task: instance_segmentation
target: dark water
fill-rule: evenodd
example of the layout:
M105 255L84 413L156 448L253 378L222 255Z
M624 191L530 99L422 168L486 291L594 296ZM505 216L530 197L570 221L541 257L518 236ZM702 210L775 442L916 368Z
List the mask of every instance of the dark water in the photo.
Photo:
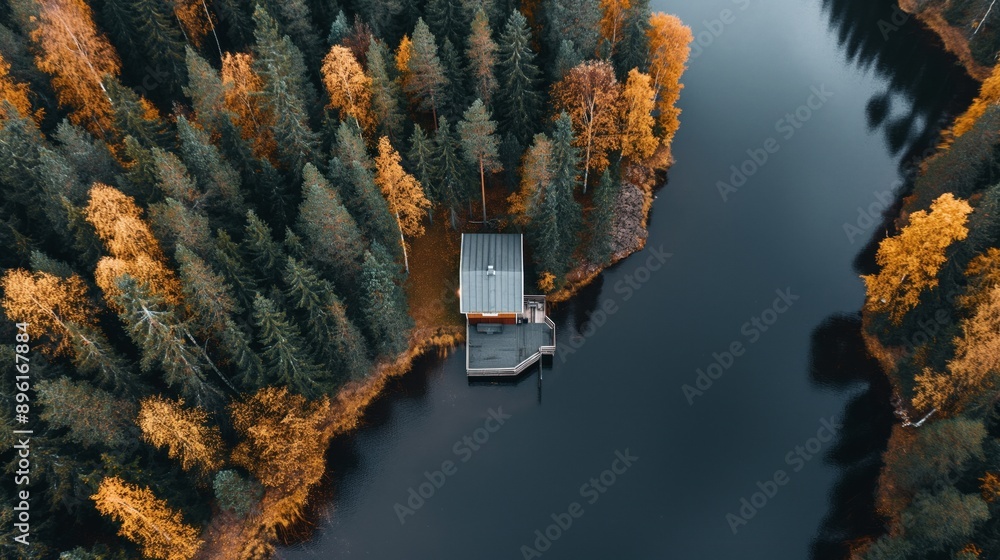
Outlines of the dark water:
M560 347L576 351L556 357L539 393L536 375L509 385L470 385L465 379L463 350L444 360L426 359L373 407L362 430L332 447L329 506L316 513L313 535L281 553L283 558L462 559L518 559L554 521L578 514L567 530L548 528L552 540L542 559L820 559L840 557L846 542L878 527L871 513L871 495L890 416L878 376L860 345L856 312L864 300L859 271L870 258L872 239L885 234L879 200L892 200L910 159L924 149L945 118L968 103L973 85L915 21L883 36L878 21L892 22L891 1L842 0L656 1L653 8L677 14L701 33L728 8L730 22L691 63L682 100L683 124L675 143L676 165L655 203L648 248L603 275L602 280L556 311ZM768 147L775 152L724 202L717 187L755 151L759 160ZM442 485L401 524L394 506L427 481L426 471ZM683 390L713 363L715 379L690 401ZM510 416L501 425L488 420L491 409ZM446 460L454 463L449 475L434 475ZM660 267L654 248L673 253ZM487 440L474 452L464 436ZM638 457L627 467L616 452ZM617 310L602 320L597 309Z

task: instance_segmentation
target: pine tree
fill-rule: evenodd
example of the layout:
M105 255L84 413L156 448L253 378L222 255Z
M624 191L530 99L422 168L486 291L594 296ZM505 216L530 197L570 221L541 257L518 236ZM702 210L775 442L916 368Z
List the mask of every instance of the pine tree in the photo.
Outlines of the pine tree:
M57 149L77 172L81 185L90 185L105 178L114 176L122 171L115 160L107 144L100 141L85 130L64 120L58 126L53 137L57 143ZM85 192L78 193L72 192L67 194L72 198L72 202L80 204L84 198L76 198L77 193L85 196Z
M533 210L532 222L538 225L534 235L535 257L541 270L552 274L558 279L562 279L569 268L577 245L579 229L581 224L581 208L572 195L579 183L577 166L579 162L578 149L573 145L574 141L571 122L567 113L562 113L556 121L552 142L552 181L545 189L538 206Z
M373 243L372 251L365 251L363 267L364 306L363 315L367 320L365 331L377 356L391 356L403 351L407 346L412 320L407 313L408 307L405 294L395 280L397 275L392 260L382 247Z
M431 112L436 123L437 111L443 100L444 91L448 84L442 63L438 55L438 49L435 38L422 18L418 20L413 33L412 45L406 65L406 72L403 83L403 89L410 97L412 102L419 110ZM402 42L400 48L404 48Z
M245 8L246 4L240 0L213 0L212 4L215 12L219 17L221 25L225 29L228 38L235 50L240 50L251 42L253 35L253 25L252 18Z
M168 198L162 202L150 205L150 223L153 231L157 238L163 240L163 245L168 253L175 251L178 246L184 245L200 255L207 255L212 245L210 229L208 218L202 212L193 210L188 206L173 198Z
M97 492L92 497L98 511L103 515L110 517L120 523L119 534L139 544L146 557L168 560L188 560L196 554L202 543L198 538L198 530L194 527L183 523L182 514L170 508L165 501L157 498L149 488L142 488L125 482L117 477L107 477L102 480Z
M436 201L449 209L453 216L459 207L469 199L469 187L470 181L467 164L462 158L460 150L460 142L446 118L441 116L434 139L434 146L433 167L436 173L432 185L436 185L432 195Z
M342 10L340 10L332 22L327 39L327 43L331 45L340 45L344 39L348 36L350 29L346 16Z
M86 381L74 381L65 376L52 380L40 380L36 386L39 404L41 408L40 418L52 428L69 428L68 439L74 443L88 447L98 447L105 446L112 449L120 449L133 445L136 437L134 424L135 408L132 402L95 387Z
M306 163L315 159L318 141L317 134L310 129L307 107L312 107L317 96L308 78L302 53L293 43L288 35L281 35L277 23L259 4L254 14L256 26L254 34L256 41L254 49L255 55L254 68L263 81L262 97L274 119L274 134L279 159L285 168L297 175Z
M387 136L393 141L398 141L402 139L404 124L404 116L401 111L403 92L395 79L390 51L383 41L376 39L371 42L367 55L367 72L371 79L371 110L377 121L377 135L382 136Z
M600 0L544 0L543 7L547 23L547 30L546 41L550 52L558 52L563 41L570 41L584 57L591 57L596 54L599 41L601 37L599 25L602 15Z
M419 236L424 234L422 219L430 205L424 194L422 185L400 165L401 157L391 145L387 137L381 137L378 146L379 154L376 160L376 171L375 182L387 201L390 212L395 215L406 271L409 272L405 236Z
M503 170L498 160L498 148L499 140L496 134L496 123L491 119L492 115L478 98L465 112L463 119L458 125L458 131L462 140L463 152L467 161L473 165L478 166L481 183L483 221L487 221L485 189L485 171L492 173Z
M465 38L463 34L469 27L470 22L469 15L464 8L462 0L428 0L425 11L427 24L434 35L442 41L449 40L457 47L463 47Z
M165 3L152 0L111 0L105 3L105 14L110 8L117 12L113 20L124 24L123 28L114 27L112 32L115 37L128 36L120 52L127 56L131 67L145 68L148 66L156 73L151 76L145 76L140 84L145 92L164 99L180 91L181 85L186 83L185 48L185 39L173 14L168 11ZM163 80L163 91L159 91L159 80ZM147 77L157 81L150 82Z
M442 109L441 114L453 121L460 119L463 109L467 106L468 89L466 85L466 76L467 70L458 51L450 39L445 39L440 50L440 58L447 86L443 89L441 103Z
M304 331L310 333L315 358L317 362L336 369L341 380L359 379L367 373L370 367L364 341L358 329L347 316L344 305L337 296L332 285L322 279L309 267L290 258L285 269L284 283L288 287L285 295L289 301L304 317L302 325Z
M177 248L176 259L179 264L179 270L185 304L189 315L197 325L198 331L205 337L220 338L227 327L227 322L232 316L241 312L239 306L231 293L231 289L223 277L214 271L208 263L182 245Z
M188 329L188 325L181 320L173 308L127 274L118 279L118 292L115 297L115 304L121 310L120 315L133 341L142 351L141 368L147 372L158 366L164 373L164 381L171 386L178 386L184 395L200 405L214 405L221 395L219 391L207 382L206 364L202 359L200 348L193 344Z
M133 137L145 149L150 150L155 147L171 149L174 147L173 133L169 129L169 127L149 101L137 94L132 89L125 86L113 77L108 77L105 81L107 89L107 94L111 100L114 108L114 122L120 137Z
M398 232L395 221L387 203L375 183L374 173L357 162L353 162L347 169L347 179L344 184L350 188L349 194L345 198L345 203L350 211L363 234L365 239L382 244L385 247L397 247Z
M367 22L371 25L373 33L379 36L388 37L396 25L396 19L404 11L404 3L411 3L406 0L354 0L355 8L357 14L363 14Z
M234 470L227 469L218 472L213 481L213 490L220 508L235 513L238 518L242 519L249 513L253 507L263 496L263 488L255 481L246 479Z
M495 70L497 62L497 46L492 37L492 30L486 12L481 8L476 11L475 16L471 24L471 30L467 41L466 56L470 73L472 77L474 95L483 101L488 107L492 103L493 95L497 88L497 82Z
M252 305L255 293L258 291L259 287L256 281L247 269L240 251L239 247L224 230L218 230L212 257L213 262L233 288L233 293L241 307L245 310L249 310Z
M258 294L254 302L253 312L258 342L263 349L262 355L270 383L279 384L298 394L311 398L321 395L328 387L328 375L313 362L306 350L306 346L301 333L274 301Z
M560 43L552 69L552 75L553 81L557 82L563 80L568 73L575 67L579 65L585 60L572 41L568 40L564 40Z
M354 219L344 206L337 193L315 167L308 163L304 171L303 200L300 206L297 229L303 234L306 253L313 261L322 265L323 269L331 274L338 285L352 291L358 288L361 258L365 243Z
M238 215L245 213L245 203L242 196L240 178L237 172L211 141L207 133L191 124L182 114L176 118L182 158L188 169L197 180L199 188L208 198L217 200L216 210L220 211Z
M594 208L588 218L591 241L587 259L592 263L603 266L609 264L613 253L613 238L617 199L620 188L620 184L610 167L602 175L593 197Z
M643 73L647 72L649 60L649 36L651 12L649 6L649 0L631 0L631 4L626 12L622 27L622 38L612 58L618 78L624 82L630 70L635 69Z
M497 70L498 89L497 104L498 112L501 116L501 130L505 133L510 132L523 146L528 143L537 125L541 112L542 98L537 89L540 72L534 61L535 55L530 46L531 36L527 21L521 12L515 10L510 16L499 40L499 52Z
M275 240L271 229L264 221L260 219L254 211L250 210L247 214L247 220L244 239L242 245L245 252L250 258L255 269L260 271L268 278L276 279L280 277L280 268L284 260L284 253L281 247Z
M262 4L280 23L281 33L291 39L312 68L317 67L321 56L321 41L312 23L312 15L311 10L306 0L262 0Z
M197 121L211 132L217 134L221 133L223 122L236 117L228 112L226 102L226 90L219 72L214 68L192 48L187 47L185 57L188 81L183 90L184 94L192 101L191 106L194 110Z
M415 124L413 132L410 137L410 149L407 154L407 163L408 167L412 173L421 184L428 186L428 190L434 183L434 179L436 172L433 163L433 148L432 141L426 134L423 129L419 124ZM433 192L428 192L429 196L433 197Z

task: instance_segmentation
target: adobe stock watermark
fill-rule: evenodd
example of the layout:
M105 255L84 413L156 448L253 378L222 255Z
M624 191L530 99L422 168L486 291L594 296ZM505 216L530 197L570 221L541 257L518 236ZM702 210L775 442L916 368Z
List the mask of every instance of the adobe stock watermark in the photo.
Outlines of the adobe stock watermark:
M694 384L683 384L681 389L688 403L693 406L695 397L703 396L735 363L738 358L743 356L749 346L755 344L777 321L780 316L788 311L800 297L792 293L790 288L775 290L776 297L771 305L758 314L752 317L741 326L740 332L743 337L732 341L722 352L713 352L711 362L704 368L697 368Z
M866 239L873 227L882 222L884 212L892 205L895 198L895 192L904 184L900 180L888 190L876 191L872 194L875 200L866 207L857 206L857 216L854 223L847 222L843 223L842 228L850 244L854 244L859 237Z
M424 472L424 481L407 489L407 497L403 503L398 502L393 505L393 511L401 525L405 524L407 517L414 515L442 488L449 479L457 473L459 464L468 462L490 439L492 434L496 433L512 417L508 414L503 413L501 406L487 410L487 417L481 427L477 428L469 435L464 436L453 444L452 451L459 461L447 460L443 461L439 469Z
M903 10L897 3L894 3L893 12L889 19L880 19L877 23L878 28L882 36L884 41L888 41L891 35L909 22L913 15Z
M568 357L576 352L607 323L610 317L614 315L620 310L619 297L621 302L627 302L652 278L653 274L661 269L674 254L665 251L662 245L648 250L648 255L645 261L624 277L616 282L613 287L614 296L606 297L595 310L588 313L587 319L581 326L576 336L571 336L569 341L558 345L557 354L561 363L565 363Z
M812 119L816 112L823 108L835 94L824 84L810 87L811 93L805 102L793 111L788 113L776 121L774 127L779 136L768 137L759 146L746 149L747 159L730 166L729 182L718 180L716 186L723 201L726 202L770 161L780 150L783 142L789 142L804 125Z
M737 534L740 528L747 525L762 510L773 500L784 486L788 485L791 480L790 474L798 473L821 452L824 447L831 442L842 429L842 425L835 416L820 419L820 424L815 436L808 439L802 445L797 445L784 456L784 462L790 468L790 472L784 469L779 469L763 482L758 480L755 486L757 491L753 492L749 498L743 497L739 500L740 506L736 513L727 513L725 519L733 535Z
M581 518L586 513L584 505L577 501L573 501L568 504L566 508L558 513L550 514L551 523L543 529L534 530L534 539L530 545L526 544L520 547L520 551L524 560L529 560L542 557L564 533L571 529L575 521ZM611 465L596 476L591 478L580 486L579 495L589 505L596 504L604 493L617 483L618 477L628 471L639 458L631 454L628 447L624 451L616 450Z
M738 13L731 9L727 8L719 12L718 17L708 20L702 20L702 30L696 30L694 36L694 40L691 45L691 53L690 57L692 60L698 58L702 53L713 45L715 41L721 37L727 29L737 21ZM735 7L741 12L746 11L751 4L751 0L731 0Z

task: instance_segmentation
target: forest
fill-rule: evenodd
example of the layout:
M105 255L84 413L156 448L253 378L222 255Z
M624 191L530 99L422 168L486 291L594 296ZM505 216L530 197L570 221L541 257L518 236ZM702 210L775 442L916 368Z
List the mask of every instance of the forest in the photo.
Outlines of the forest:
M868 295L862 318L866 345L890 379L897 422L892 427L877 488L876 506L887 527L886 535L853 543L853 557L860 560L921 559L986 559L1000 557L1000 381L1000 185L998 181L1000 145L1000 70L999 66L984 83L979 97L945 134L936 153L920 164L913 186L894 222L898 233L881 241L876 256L879 271L864 277Z
M11 479L18 466L16 430L31 430L30 506L30 546L18 544L12 484L0 494L0 556L7 558L119 559L270 558L277 543L295 533L325 472L331 435L352 427L388 371L429 344L416 333L415 274L438 286L456 272L412 257L428 231L452 240L462 231L524 231L541 291L554 294L635 249L635 221L643 223L656 186L671 163L670 143L679 126L678 100L692 33L675 16L651 12L648 0L224 0L0 0L0 358L10 371L26 357L30 391L0 383L0 400L9 412L27 395L24 423L5 413L0 428L0 456Z

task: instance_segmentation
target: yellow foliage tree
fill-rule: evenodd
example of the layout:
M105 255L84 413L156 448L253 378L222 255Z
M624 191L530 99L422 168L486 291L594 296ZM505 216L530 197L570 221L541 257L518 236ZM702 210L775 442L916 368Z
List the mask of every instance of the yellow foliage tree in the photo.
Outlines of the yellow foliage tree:
M521 182L519 191L511 194L508 198L509 211L518 225L525 226L530 222L529 210L536 204L536 195L543 191L544 187L552 181L552 142L545 134L538 134L525 154L521 171Z
M255 156L262 158L272 158L277 148L272 129L274 118L271 112L261 101L264 84L263 79L253 70L253 56L246 53L226 53L222 61L221 79L225 88L225 103L228 110L236 116L235 123L240 128L242 137L253 144Z
M632 3L631 0L600 0L602 17L599 23L600 33L609 46L607 53L609 56L615 52L618 44L623 39L623 25L627 16Z
M149 488L142 488L125 482L118 477L106 477L102 481L96 494L91 497L100 513L122 523L118 534L138 544L146 557L167 560L188 560L196 554L202 543L198 537L198 531L195 527L185 524L181 513L170 508L165 501L157 498Z
M60 105L71 108L70 119L75 123L85 126L95 134L102 134L113 127L113 106L103 84L104 76L118 76L121 66L117 53L105 37L98 32L93 21L91 8L82 0L40 0L38 4L38 17L32 17L33 28L30 34L36 48L36 67L52 76L51 81Z
M42 351L52 355L62 355L69 351L71 341L67 323L71 322L83 326L95 326L96 311L88 299L86 285L77 274L69 278L62 278L43 272L34 273L21 269L7 271L0 283L4 295L2 304L7 317L13 321L30 323L33 333L44 333L52 340L52 345L41 346Z
M113 306L114 296L118 293L117 280L126 273L145 284L155 293L160 294L167 302L176 303L180 301L180 285L176 276L168 267L158 242L147 224L142 218L142 213L132 198L109 186L96 182L91 188L89 201L84 213L86 220L94 226L98 236L104 243L110 254L99 261L95 275L95 280L104 292L106 300Z
M396 218L404 255L404 263L408 272L408 263L405 236L420 236L425 232L422 220L431 204L425 195L422 186L418 180L404 170L400 164L401 158L397 151L393 148L388 138L384 136L379 139L378 147L379 153L376 159L376 172L375 181L387 201L390 210Z
M371 87L371 80L366 74L351 51L347 48L339 45L334 45L324 59L321 71L325 87L330 97L330 106L337 109L343 114L353 118L359 129L368 131L374 123L370 108L372 92Z
M652 87L650 76L633 68L629 73L621 98L621 153L623 157L641 160L650 157L656 150L660 141L655 137L653 129L655 122L652 113L655 103L656 94Z
M27 84L17 82L10 74L10 65L0 52L0 125L4 119L16 117L9 114L3 103L5 101L11 104L20 116L32 118L37 122L41 120L43 114L42 110L33 111L29 95L30 90Z
M925 211L914 212L910 217L909 224L896 236L881 241L876 257L881 270L878 274L863 276L867 289L867 308L875 312L888 312L893 321L898 324L904 314L917 305L922 291L938 286L937 273L946 260L945 251L953 242L964 239L968 236L967 216L973 210L965 200L955 198L951 193L945 193L933 202L929 213Z
M680 111L677 105L683 85L680 80L686 68L686 64L690 54L690 44L693 40L693 35L690 29L675 16L657 12L651 15L649 28L647 32L649 43L649 71L652 81L652 86L656 94L658 118L659 135L664 146L669 147L680 125L679 119Z
M409 66L409 62L412 56L412 41L408 35L404 35L399 44L395 56L395 62L396 68L399 74L399 78L400 85L405 92L407 89L406 84L410 74Z
M199 466L204 472L210 472L222 467L221 453L222 443L219 427L208 424L208 414L198 407L184 408L184 400L173 401L160 397L149 397L142 401L137 423L142 430L145 440L155 447L160 448L166 447L170 458L178 459L185 471Z
M952 128L943 134L944 139L941 147L948 148L958 138L970 131L990 106L1000 102L1000 65L993 69L992 75L983 82L978 96L964 114L957 118Z
M608 153L620 146L621 137L618 125L618 113L621 95L621 89L615 77L613 67L607 61L587 61L571 69L562 80L552 86L552 97L556 114L566 111L572 120L574 131L574 144L584 151L584 174L583 189L585 193L590 171L601 172L609 166Z
M311 402L299 395L291 394L284 388L270 388L260 390L246 401L232 404L230 408L234 425L243 438L231 454L233 462L248 469L263 485L271 489L273 494L279 497L276 503L267 508L263 522L269 525L288 525L298 519L310 488L321 479L325 470L326 440L323 427L330 408L329 398Z
M175 16L180 24L187 39L195 46L200 48L206 35L214 28L210 14L204 0L173 0L172 3Z

